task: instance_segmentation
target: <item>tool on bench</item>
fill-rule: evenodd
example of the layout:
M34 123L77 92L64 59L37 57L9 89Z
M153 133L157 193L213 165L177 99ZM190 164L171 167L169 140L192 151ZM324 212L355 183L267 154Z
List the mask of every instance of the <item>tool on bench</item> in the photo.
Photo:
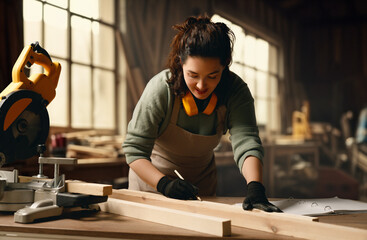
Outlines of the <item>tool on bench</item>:
M80 207L107 201L108 196L99 196L71 193L65 192L65 175L59 175L59 164L77 164L77 158L64 158L44 157L43 154L46 149L45 144L49 131L49 117L46 107L54 98L56 94L55 90L60 76L61 67L58 62L53 62L47 51L36 42L24 48L17 60L12 71L12 82L0 93L0 166L27 159L38 155L39 171L38 175L31 177L19 177L17 168L12 171L0 170L0 211L14 211L14 221L22 223L32 222L36 219L61 215L65 207ZM27 78L25 71L34 64L40 65L46 70L44 74L36 73ZM54 164L54 178L50 179L43 175L43 164Z

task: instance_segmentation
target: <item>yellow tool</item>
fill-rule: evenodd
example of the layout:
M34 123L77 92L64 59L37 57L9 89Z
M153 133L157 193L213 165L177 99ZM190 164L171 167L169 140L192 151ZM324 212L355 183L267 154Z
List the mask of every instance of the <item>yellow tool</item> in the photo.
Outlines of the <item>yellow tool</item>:
M13 67L12 74L12 82L1 92L0 97L6 96L6 95L17 90L24 89L31 90L38 93L49 103L53 100L56 94L55 90L57 86L61 70L61 65L57 62L52 62L52 61L48 53L37 42L25 47L21 53ZM42 66L45 70L44 74L37 73L32 75L28 78L26 75L24 70L26 66L29 67L34 64L37 64Z
M37 42L24 48L17 60L12 71L12 82L1 92L0 113L0 166L5 163L28 158L37 154L37 146L44 143L47 138L49 129L49 118L46 107L54 98L56 94L55 90L57 86L61 69L61 65L57 62L53 62L45 49L43 49ZM32 75L28 78L25 71L34 64L41 65L44 69L46 73L37 73Z

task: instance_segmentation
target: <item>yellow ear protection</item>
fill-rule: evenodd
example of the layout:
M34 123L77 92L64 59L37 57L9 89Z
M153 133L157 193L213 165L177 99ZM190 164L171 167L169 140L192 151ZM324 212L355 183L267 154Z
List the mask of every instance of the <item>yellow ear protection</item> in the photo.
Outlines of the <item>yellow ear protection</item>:
M182 99L183 106L186 113L190 117L198 114L199 112L194 98L191 92L189 90L184 97ZM217 95L216 97L215 93L212 93L211 97L207 106L203 112L204 114L209 115L213 112L216 106L217 102Z

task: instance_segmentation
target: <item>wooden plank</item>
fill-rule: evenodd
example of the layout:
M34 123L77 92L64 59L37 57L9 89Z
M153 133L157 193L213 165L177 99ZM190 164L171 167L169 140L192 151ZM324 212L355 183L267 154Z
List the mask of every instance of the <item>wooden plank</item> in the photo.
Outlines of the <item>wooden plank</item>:
M231 224L230 220L216 217L208 216L200 214L187 212L173 209L155 206L147 204L139 203L117 199L109 198L107 202L99 204L102 211L139 219L167 225L186 229L222 237L231 235Z
M53 179L47 178L48 179L42 178L41 179L33 176L18 176L18 182L21 183L25 183L30 182L34 180L39 180L46 181L50 182L54 180Z
M99 147L99 148L94 147L77 145L69 144L67 147L67 151L70 151L78 153L83 153L95 156L106 157L116 157L118 156L118 152L112 149L108 149Z
M318 218L294 215L282 213L270 213L259 211L243 211L240 207L231 205L204 201L184 201L167 198L158 194L121 189L122 190L113 190L111 197L131 201L144 203L190 212L203 214L216 217L227 218L231 220L232 225L281 235L296 237L307 239L328 240L326 239L344 240L348 235L348 239L359 240L367 240L367 230L324 223L317 222Z
M112 193L112 185L101 184L84 182L79 181L67 180L65 182L66 191L72 193L88 194L89 195L104 196L111 195Z

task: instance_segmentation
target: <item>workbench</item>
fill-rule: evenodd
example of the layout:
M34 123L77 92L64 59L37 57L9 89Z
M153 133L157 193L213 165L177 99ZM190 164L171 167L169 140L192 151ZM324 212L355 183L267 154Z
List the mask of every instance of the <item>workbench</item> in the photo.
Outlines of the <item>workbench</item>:
M276 197L275 190L275 186L276 182L275 175L275 170L274 172L277 157L282 157L278 159L281 159L287 161L287 170L291 169L290 168L291 162L291 157L296 154L303 155L311 155L311 159L312 165L317 171L319 167L319 143L311 141L310 142L298 143L276 144L267 144L266 147L268 151L268 164L265 165L264 171L268 178L267 181L269 183L268 192L269 197Z
M89 210L74 209L73 211L67 212L58 217L54 217L44 220L39 220L35 223L27 224L14 223L13 217L13 213L0 213L0 239L84 239L98 239L102 240L113 239L173 239L177 240L182 239L285 239L300 239L292 237L281 236L270 233L232 226L232 233L231 237L219 237L155 223L135 219L114 214ZM323 216L319 218L319 222L324 222L358 228L367 229L367 213L358 213L360 214L343 215ZM205 200L226 203L234 203L241 202L243 198L205 198ZM305 231L312 231L312 229L305 229Z

